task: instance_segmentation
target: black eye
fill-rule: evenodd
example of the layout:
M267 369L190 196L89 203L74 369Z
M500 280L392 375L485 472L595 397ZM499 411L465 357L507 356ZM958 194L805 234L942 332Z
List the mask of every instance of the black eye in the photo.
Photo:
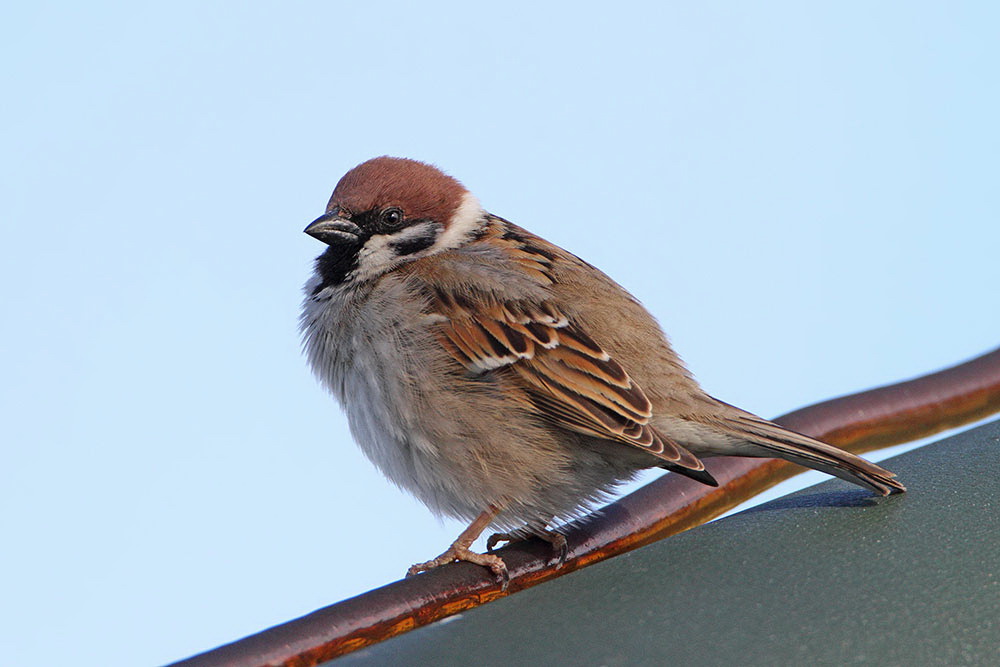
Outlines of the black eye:
M396 229L403 223L404 217L402 210L397 207L391 207L382 211L380 215L380 221L383 227L387 229Z

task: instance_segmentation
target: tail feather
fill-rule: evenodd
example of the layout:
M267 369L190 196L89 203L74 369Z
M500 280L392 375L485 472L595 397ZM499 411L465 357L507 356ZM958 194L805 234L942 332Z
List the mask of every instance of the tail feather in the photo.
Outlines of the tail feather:
M779 458L827 473L871 490L883 496L907 491L905 486L895 479L895 474L854 454L785 428L751 414L740 411L739 415L726 422L727 431L736 436L745 439L761 450L750 455Z

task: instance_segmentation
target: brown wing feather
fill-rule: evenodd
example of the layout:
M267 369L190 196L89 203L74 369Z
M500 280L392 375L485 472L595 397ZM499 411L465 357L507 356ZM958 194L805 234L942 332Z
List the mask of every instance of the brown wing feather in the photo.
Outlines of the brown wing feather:
M569 430L638 447L661 459L667 467L707 483L714 483L701 461L681 446L651 427L652 406L647 396L622 367L598 343L551 304L498 303L487 297L473 299L436 292L430 309L445 319L439 324L441 343L453 357L475 374L508 366L521 381L533 403L547 419Z

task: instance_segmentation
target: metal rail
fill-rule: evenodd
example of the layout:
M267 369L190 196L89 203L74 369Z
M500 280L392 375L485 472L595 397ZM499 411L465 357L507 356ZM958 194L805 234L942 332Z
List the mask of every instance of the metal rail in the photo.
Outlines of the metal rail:
M551 546L536 540L514 543L499 551L511 572L508 593L502 594L493 577L483 568L466 563L455 563L412 578L401 580L180 662L175 667L243 667L273 665L304 667L322 662L523 589L704 523L802 470L795 465L770 459L712 458L706 464L721 486L710 488L678 475L665 475L565 529L569 550L565 565L557 570L550 564ZM860 453L920 438L1000 412L1000 348L971 361L919 378L819 403L793 412L774 421L856 453Z

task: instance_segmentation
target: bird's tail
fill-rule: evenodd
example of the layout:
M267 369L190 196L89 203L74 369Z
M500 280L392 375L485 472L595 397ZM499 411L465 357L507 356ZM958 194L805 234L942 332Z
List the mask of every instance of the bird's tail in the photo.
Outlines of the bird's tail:
M858 456L815 439L790 430L746 412L740 411L738 415L726 420L724 428L731 435L746 441L751 446L740 451L740 455L781 458L809 468L816 469L869 489L883 496L907 491L905 486L895 479L895 474Z

